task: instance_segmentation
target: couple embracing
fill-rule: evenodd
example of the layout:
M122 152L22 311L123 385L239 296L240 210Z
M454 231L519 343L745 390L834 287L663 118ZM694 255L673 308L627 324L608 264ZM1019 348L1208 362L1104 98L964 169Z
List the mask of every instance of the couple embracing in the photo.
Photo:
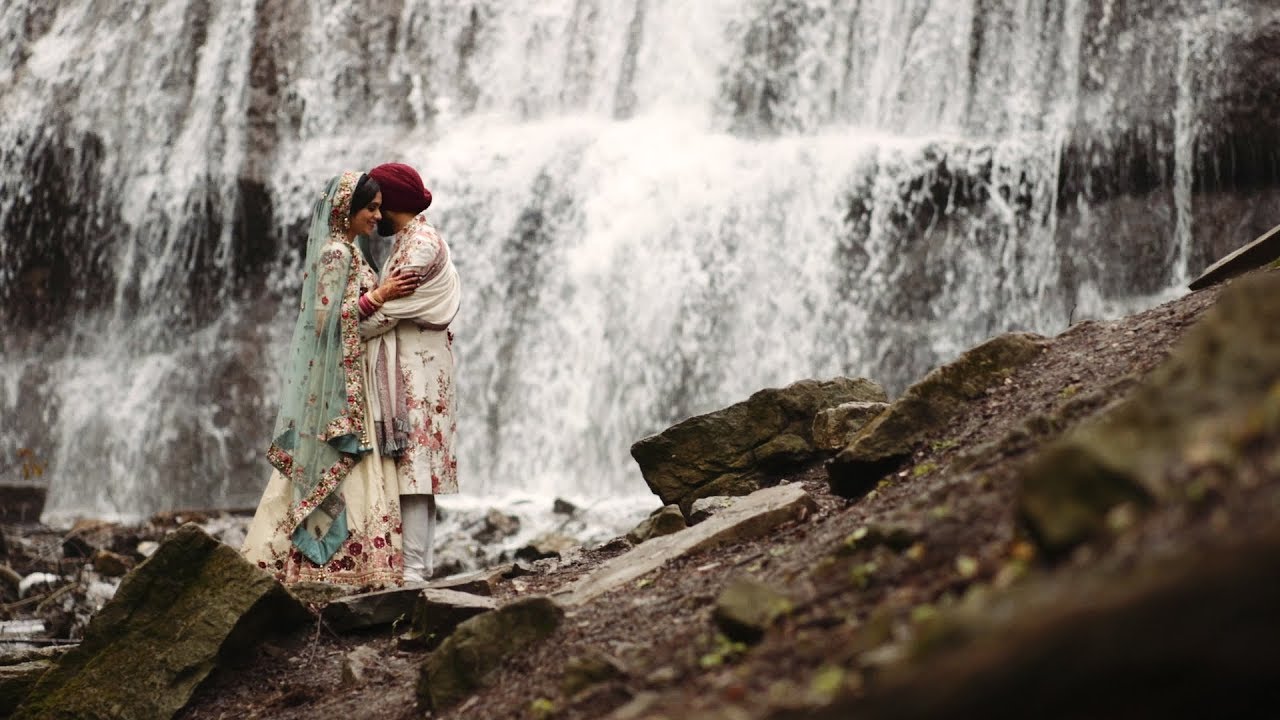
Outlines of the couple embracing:
M373 589L423 581L432 575L436 495L457 492L456 421L452 335L448 328L459 307L460 285L448 246L425 218L432 196L413 167L390 162L365 173L346 172L331 179L313 207L307 245L299 314L288 352L280 409L267 455L274 469L247 534L242 553L284 582L315 581ZM368 250L368 239L375 230L395 238L385 266L379 270Z

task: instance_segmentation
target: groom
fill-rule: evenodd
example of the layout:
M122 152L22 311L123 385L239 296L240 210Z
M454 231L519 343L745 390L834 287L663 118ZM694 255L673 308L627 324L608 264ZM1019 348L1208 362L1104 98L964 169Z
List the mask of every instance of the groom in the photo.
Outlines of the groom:
M455 446L456 404L452 334L448 328L459 307L460 283L448 246L427 220L425 212L433 199L416 170L403 163L387 163L373 168L368 174L380 184L383 200L379 234L395 236L383 273L385 278L401 271L417 273L422 282L411 296L385 302L367 321L374 323L381 338L375 358L375 383L385 409L380 434L385 453L394 456L400 495L406 584L430 579L433 572L433 546L436 517L435 495L458 492Z

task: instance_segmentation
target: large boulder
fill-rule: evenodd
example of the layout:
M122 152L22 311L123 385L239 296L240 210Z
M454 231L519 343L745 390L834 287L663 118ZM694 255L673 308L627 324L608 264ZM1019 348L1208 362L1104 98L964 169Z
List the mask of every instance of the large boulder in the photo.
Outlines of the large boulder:
M1111 510L1125 504L1138 511L1157 502L1173 500L1196 494L1196 482L1169 482L1175 468L1198 477L1233 478L1233 465L1251 444L1265 438L1274 443L1280 411L1280 273L1269 272L1236 280L1183 339L1166 362L1155 370L1124 402L1044 449L1021 473L1019 511L1024 522L1047 555L1059 555L1106 531Z
M424 710L439 710L450 707L483 686L488 675L513 654L545 638L557 629L564 616L564 610L547 597L530 597L515 601L501 608L472 618L460 624L454 632L422 665L417 690L419 706Z
M23 719L64 718L115 720L169 718L182 708L220 659L245 651L270 631L286 631L310 619L310 614L271 576L243 558L237 550L217 542L192 523L177 529L150 558L125 577L114 596L90 622L80 645L63 656L55 666L41 677L14 717Z
M859 431L848 445L831 460L827 469L832 492L847 497L861 496L911 454L917 444L950 422L966 410L970 403L979 398L991 387L1007 378L1012 371L1036 358L1045 347L1041 336L1022 333L1010 333L993 338L963 354L954 361L936 369L910 388L887 410L879 414Z
M649 487L666 504L678 504L687 515L694 499L717 495L747 495L777 475L819 456L813 441L813 421L819 411L851 402L884 402L887 398L882 387L866 379L837 378L829 381L804 380L780 389L762 389L744 401L714 412L689 418L660 433L637 442L630 449Z

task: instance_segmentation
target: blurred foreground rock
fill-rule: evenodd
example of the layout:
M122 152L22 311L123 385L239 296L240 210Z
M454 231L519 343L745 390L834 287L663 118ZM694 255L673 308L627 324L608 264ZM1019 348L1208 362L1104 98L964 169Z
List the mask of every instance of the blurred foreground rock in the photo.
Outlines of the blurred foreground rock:
M1126 401L1046 448L1022 473L1019 510L1026 525L1048 555L1060 555L1106 531L1112 510L1126 506L1136 512L1159 502L1194 502L1227 482L1238 482L1240 460L1258 440L1280 438L1280 273L1266 273L1236 280L1176 347L1171 357L1148 377Z
M935 634L922 659L885 677L864 699L849 694L819 711L784 711L771 715L771 720L835 720L856 717L862 720L950 719L987 718L997 720L1034 717L1050 720L1151 718L1267 717L1280 699L1280 676L1273 653L1280 641L1280 533L1268 537L1204 549L1195 557L1174 559L1130 577L1096 577L1084 583L1062 583L1014 610L944 624Z

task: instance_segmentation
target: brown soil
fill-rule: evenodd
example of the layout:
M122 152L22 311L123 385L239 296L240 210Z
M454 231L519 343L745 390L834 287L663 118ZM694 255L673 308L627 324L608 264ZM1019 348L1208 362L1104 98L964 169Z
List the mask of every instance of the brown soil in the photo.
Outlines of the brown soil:
M972 411L920 446L913 459L867 497L852 501L830 495L822 466L814 466L785 480L804 484L821 509L805 522L784 526L765 538L681 559L626 587L573 610L551 638L513 658L490 678L489 688L456 706L426 718L598 718L634 701L649 708L635 717L763 717L776 710L814 702L814 680L824 668L842 667L843 688L874 687L879 666L891 664L932 610L961 604L976 588L993 593L1041 575L1064 577L1104 564L1122 567L1148 555L1174 553L1227 525L1238 529L1270 522L1269 514L1255 510L1257 493L1277 493L1265 482L1225 494L1201 512L1158 511L1123 543L1084 548L1054 567L1043 561L1020 533L1014 509L1017 464L1051 436L1117 400L1162 359L1182 334L1217 297L1211 288L1116 322L1081 322L1051 341L1040 359L1016 371L973 406ZM320 625L295 635L266 642L251 656L218 671L180 716L189 720L221 718L417 718L414 691L423 652L397 647L397 628L362 636L336 636ZM752 649L725 643L711 617L715 597L730 579L749 574L788 594L796 609ZM590 551L577 564L503 584L502 594L553 592L621 551L616 545ZM616 660L625 674L568 698L560 689L567 660L600 653ZM920 529L919 541L906 553L883 548L851 549L845 539L868 522L904 522ZM359 645L370 645L386 660L362 685L343 685L343 655ZM1051 415L1057 423L1050 434L1040 430Z

